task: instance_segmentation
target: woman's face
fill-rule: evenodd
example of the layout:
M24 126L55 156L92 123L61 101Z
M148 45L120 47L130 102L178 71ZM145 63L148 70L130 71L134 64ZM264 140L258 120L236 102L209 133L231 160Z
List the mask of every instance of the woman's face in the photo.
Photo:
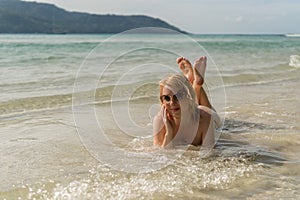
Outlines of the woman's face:
M161 97L160 97L163 104L166 108L167 112L170 114L174 117L180 117L182 111L186 109L187 109L186 101L185 100L186 98L182 93L175 90L171 90L170 88L166 87L164 87L162 93Z

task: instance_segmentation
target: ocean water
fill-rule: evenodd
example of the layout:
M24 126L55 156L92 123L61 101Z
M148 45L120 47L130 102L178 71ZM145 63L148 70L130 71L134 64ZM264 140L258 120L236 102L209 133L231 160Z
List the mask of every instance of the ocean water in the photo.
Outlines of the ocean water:
M290 37L283 35L192 35L170 34L127 34L107 35L0 35L0 139L0 199L276 199L300 199L300 174L299 170L300 152L300 91L300 37ZM223 126L217 130L217 142L215 148L205 152L201 147L181 146L171 150L160 149L152 145L152 118L159 108L158 91L158 81L170 73L180 73L175 61L178 56L185 56L192 61L205 54L208 58L205 88L211 101L223 120Z

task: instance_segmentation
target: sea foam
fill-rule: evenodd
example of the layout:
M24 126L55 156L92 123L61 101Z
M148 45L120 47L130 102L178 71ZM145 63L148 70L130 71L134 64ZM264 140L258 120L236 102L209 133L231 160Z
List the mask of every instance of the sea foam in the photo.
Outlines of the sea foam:
M296 68L300 68L300 55L291 55L290 58L289 66L296 67Z

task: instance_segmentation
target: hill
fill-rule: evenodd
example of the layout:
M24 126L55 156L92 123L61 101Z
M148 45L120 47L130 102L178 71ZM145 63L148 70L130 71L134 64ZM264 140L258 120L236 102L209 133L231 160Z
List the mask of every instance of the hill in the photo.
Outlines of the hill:
M148 16L140 15L125 16L121 15L100 15L78 12L70 12L60 8L52 4L32 2L28 2L17 0L0 0L0 33L44 33L48 34L67 33L119 33L130 29L142 27L160 27L174 30L185 33L177 28L157 18L153 18Z

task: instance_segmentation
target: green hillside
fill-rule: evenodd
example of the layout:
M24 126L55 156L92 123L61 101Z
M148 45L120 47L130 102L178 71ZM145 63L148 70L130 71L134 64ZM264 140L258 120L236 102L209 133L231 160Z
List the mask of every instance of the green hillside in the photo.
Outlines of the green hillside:
M76 12L70 12L51 4L32 2L28 2L17 0L0 0L0 33L45 33L49 34L62 33L119 33L130 29L142 27L160 27L175 30L184 33L184 32L173 26L157 18L153 18L148 16L140 15L125 16L119 15L100 15Z

